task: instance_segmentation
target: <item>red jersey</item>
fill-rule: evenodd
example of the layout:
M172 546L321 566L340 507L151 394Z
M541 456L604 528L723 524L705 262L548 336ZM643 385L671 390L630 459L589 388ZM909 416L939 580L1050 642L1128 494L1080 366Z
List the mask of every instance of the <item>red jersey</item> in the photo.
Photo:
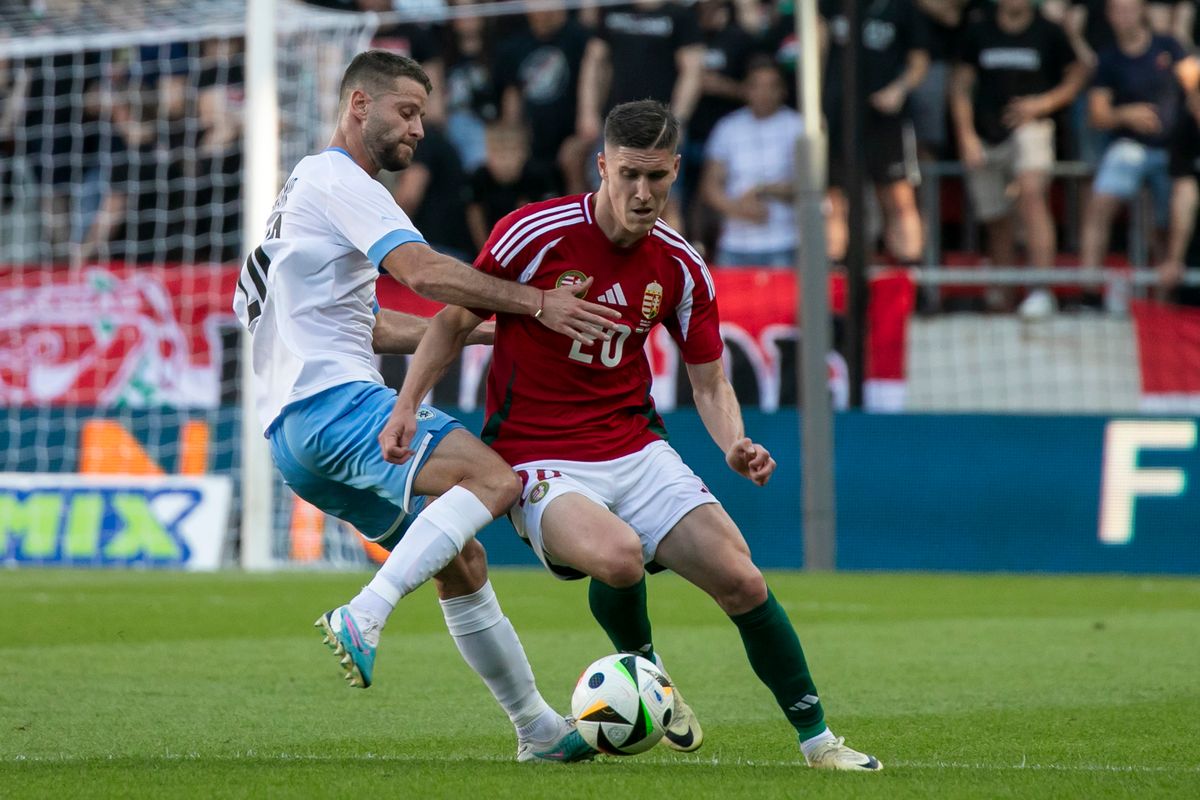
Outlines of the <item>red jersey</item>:
M585 345L545 327L530 315L498 314L492 362L487 381L487 421L481 437L513 465L540 459L603 461L627 455L667 435L651 397L651 370L643 345L654 325L664 324L689 364L708 363L721 357L723 351L713 281L703 260L683 238L661 220L645 238L628 248L618 247L596 226L591 194L561 198L525 206L499 221L474 266L488 274L546 289L595 278L586 299L620 311L622 316L610 340Z

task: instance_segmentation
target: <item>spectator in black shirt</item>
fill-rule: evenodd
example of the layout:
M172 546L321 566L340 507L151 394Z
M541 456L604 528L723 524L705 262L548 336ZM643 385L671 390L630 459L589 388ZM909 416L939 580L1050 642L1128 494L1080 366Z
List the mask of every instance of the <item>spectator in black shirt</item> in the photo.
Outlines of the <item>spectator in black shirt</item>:
M1054 223L1047 200L1047 189L1054 163L1055 113L1070 103L1083 87L1087 70L1077 59L1063 29L1039 15L1031 0L1000 0L991 17L968 27L963 36L961 58L953 75L951 101L960 154L967 171L967 182L978 217L987 225L989 257L994 265L1008 267L1017 263L1011 213L1014 202L1026 236L1030 263L1037 268L1052 268L1056 251ZM1032 292L1021 307L1027 313L1050 311L1053 306L1053 296L1043 289Z
M577 133L583 141L592 143L592 152L598 152L602 118L617 104L646 99L657 100L668 106L683 128L688 125L700 96L704 51L693 10L664 0L637 0L632 4L601 8L595 37L589 41L583 62L577 116ZM671 196L664 214L665 221L677 228L683 228L678 198ZM593 171L590 177L598 181L598 171Z
M471 178L469 201L466 211L468 224L475 249L481 251L496 223L507 214L529 203L547 199L556 193L553 177L539 164L529 159L528 135L522 127L501 123L488 126L486 134L486 162L475 171Z
M947 91L950 66L956 55L958 37L962 30L963 12L968 0L914 0L918 11L926 17L930 62L926 76L911 94L913 124L919 152L923 158L935 159L941 157L946 143Z
M242 44L239 40L216 39L203 43L201 69L195 80L197 109L196 122L199 128L194 158L184 165L192 173L190 183L195 189L192 218L195 243L188 255L197 262L235 262L241 257L241 197L242 141L245 91L244 86Z
M688 231L694 241L705 237L695 235L705 226L701 220L704 204L689 202L697 191L704 162L705 145L714 127L720 119L741 107L744 101L742 82L746 75L747 64L757 47L756 39L745 31L735 17L729 0L700 0L696 7L702 39L705 49L701 93L681 148L680 176L674 188L682 205L689 210Z
M499 114L499 105L491 69L493 60L488 43L492 40L490 21L481 16L469 15L453 18L445 28L444 45L442 49L445 74L445 96L447 132L459 155L464 171L470 174L483 163L485 156L484 130L487 124L496 120Z
M639 0L631 4L600 9L596 36L587 44L581 77L577 128L584 140L595 142L600 136L603 118L611 108L620 103L645 99L654 99L666 104L683 127L689 123L700 95L704 51L692 9L662 0Z
M591 34L562 9L530 12L525 15L526 25L499 44L493 74L501 104L501 117L508 125L529 125L531 160L543 170L558 173L559 190L570 194L586 191L586 181L584 171L591 142L583 143L575 134L579 77L585 49Z
M1081 56L1089 66L1095 67L1099 53L1116 45L1116 39L1113 28L1108 19L1107 10L1108 0L1074 0L1067 14L1066 28L1076 39L1075 46L1083 45ZM1173 24L1177 14L1176 6L1185 6L1189 3L1176 0L1149 0L1145 5L1145 21L1153 34L1168 36L1173 36Z
M25 96L18 101L22 113L13 120L23 128L16 137L18 153L30 156L33 176L41 192L41 244L51 259L62 258L75 249L90 224L101 192L99 155L104 148L101 135L100 87L104 56L100 51L82 51L30 57L20 68Z
M380 179L386 182L390 175L394 180L393 196L434 250L468 262L473 261L472 243L466 223L465 206L467 183L456 149L450 141L443 126L435 122L425 122L423 137L408 168L398 173L380 173Z
M112 106L113 125L107 129L106 154L101 182L106 194L77 255L84 262L97 259L137 263L159 263L180 260L183 254L182 232L179 223L184 206L182 166L158 135L160 114L155 89L130 89Z
M914 135L905 111L908 95L923 81L929 62L926 25L909 0L876 0L863 6L860 19L863 54L859 75L860 100L865 108L863 127L866 171L883 208L885 220L885 241L892 256L903 263L917 263L922 253L923 235L914 189L918 179ZM848 239L847 210L844 191L859 189L845 186L845 160L857 156L844 152L845 135L842 129L843 91L841 77L842 52L849 39L847 22L841 11L841 0L820 0L819 7L829 44L826 59L824 98L830 144L830 198L832 207L828 224L829 257L838 262L844 258Z

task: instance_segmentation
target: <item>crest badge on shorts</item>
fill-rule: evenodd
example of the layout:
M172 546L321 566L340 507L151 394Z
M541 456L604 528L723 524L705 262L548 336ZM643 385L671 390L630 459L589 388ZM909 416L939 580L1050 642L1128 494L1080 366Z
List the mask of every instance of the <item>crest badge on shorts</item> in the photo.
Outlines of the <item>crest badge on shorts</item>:
M536 504L545 497L549 489L549 484L545 481L541 481L534 486L529 495L530 502Z
M433 411L427 407L422 406L417 412L415 416L418 421L426 421L434 418L435 415Z
M642 305L641 309L642 315L646 320L652 320L657 316L661 308L663 293L663 286L656 281L653 281L646 286L642 301Z

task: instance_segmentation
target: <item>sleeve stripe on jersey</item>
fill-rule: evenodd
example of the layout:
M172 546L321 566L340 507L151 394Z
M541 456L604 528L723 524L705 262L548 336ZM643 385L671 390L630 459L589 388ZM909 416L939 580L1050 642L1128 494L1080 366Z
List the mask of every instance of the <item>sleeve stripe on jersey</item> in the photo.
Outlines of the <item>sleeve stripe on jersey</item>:
M534 276L540 266L543 259L550 250L564 238L560 236L547 244L539 251L519 277L518 282L522 284L528 283Z
M382 263L385 257L395 248L407 243L416 242L424 244L426 240L416 231L404 229L395 229L386 234L370 247L367 256L374 265L382 271Z
M582 220L582 215L576 207L557 209L554 213L547 215L535 215L542 217L531 223L524 220L508 232L505 236L506 243L503 239L494 246L491 251L494 258L504 263L504 259L511 255L515 249L520 249L522 242L528 242L527 233L558 221L577 217ZM508 239L515 231L516 235Z
M706 264L696 251L674 231L660 223L653 232L653 235L678 248L684 250L699 267L709 293L709 297L715 299L715 285Z
M579 210L572 204L567 205L556 205L519 220L496 242L491 251L494 257L498 259L502 256L502 251L507 249L507 245L521 235L522 230L549 216Z
M680 326L681 335L683 339L687 339L693 307L693 296L695 288L695 282L687 266L681 258L674 256L675 260L679 263L682 270L684 285L682 295L676 311Z
M253 252L256 261L262 268L264 276L268 274L271 263L271 259L266 253L262 246L260 244Z
M260 299L265 298L266 290L266 269L258 260L258 256L262 248L257 248L246 261L246 270L254 284ZM269 259L267 263L269 266Z
M240 275L237 282L237 289L240 293L247 304L251 303L251 297Z
M234 307L236 312L240 299L241 304L245 306L246 314L246 321L248 326L253 324L261 314L261 297L251 300L251 297L240 275L237 282L237 293L240 297L235 297L235 302Z
M518 254L537 237L556 229L577 224L583 223L584 217L576 211L576 215L532 230L507 256L499 260L502 266L507 267Z

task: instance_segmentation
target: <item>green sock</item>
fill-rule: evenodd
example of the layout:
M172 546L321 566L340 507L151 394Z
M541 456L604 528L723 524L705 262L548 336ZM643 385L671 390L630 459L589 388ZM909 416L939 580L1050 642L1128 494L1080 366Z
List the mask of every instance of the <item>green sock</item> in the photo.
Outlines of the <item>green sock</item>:
M798 637L785 611L769 590L768 598L762 605L743 614L730 617L741 635L748 658L755 673L772 692L788 720L794 726L802 741L817 735L825 729L824 714Z
M609 637L617 651L635 653L653 661L654 657L651 634L651 626L647 609L645 575L636 585L625 588L615 588L593 578L589 587L589 605L594 617Z

